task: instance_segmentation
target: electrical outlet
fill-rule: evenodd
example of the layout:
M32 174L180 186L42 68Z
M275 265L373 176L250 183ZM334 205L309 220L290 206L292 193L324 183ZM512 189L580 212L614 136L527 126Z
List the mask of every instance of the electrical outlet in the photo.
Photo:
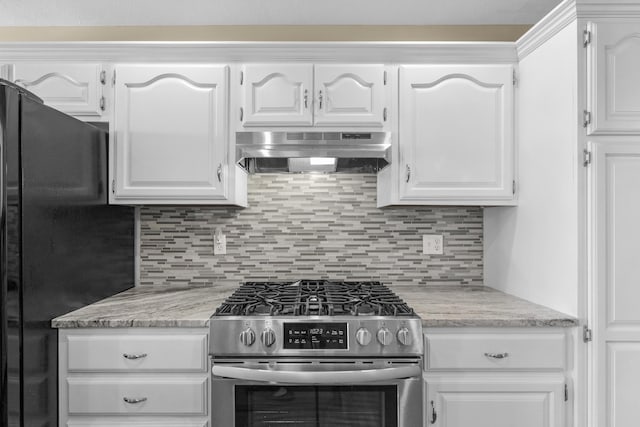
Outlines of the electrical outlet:
M444 245L443 236L441 235L423 235L423 254L428 255L439 255L443 254L443 249Z
M213 237L213 241L214 245L213 244L214 255L226 255L226 237L218 227L215 232Z

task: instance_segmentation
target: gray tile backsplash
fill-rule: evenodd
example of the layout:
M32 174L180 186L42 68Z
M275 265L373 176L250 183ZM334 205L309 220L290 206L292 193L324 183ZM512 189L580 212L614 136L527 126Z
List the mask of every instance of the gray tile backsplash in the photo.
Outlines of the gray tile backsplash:
M140 285L182 284L210 284L220 280L293 280L301 278L321 278L351 280L378 280L391 285L413 284L430 285L454 284L459 285L481 285L483 280L483 223L481 207L418 207L376 208L376 175L336 174L331 175L291 174L256 174L249 177L249 207L245 209L226 207L168 207L146 206L140 209ZM422 255L422 234L444 234L444 255ZM227 255L213 255L213 233L220 226L227 239Z

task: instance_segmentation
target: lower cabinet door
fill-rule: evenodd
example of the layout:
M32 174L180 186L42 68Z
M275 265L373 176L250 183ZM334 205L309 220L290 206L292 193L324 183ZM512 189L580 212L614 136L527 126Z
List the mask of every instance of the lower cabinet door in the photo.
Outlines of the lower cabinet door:
M452 374L448 376L426 376L425 426L440 427L561 427L565 425L564 393L565 381L562 374L504 375L482 375Z

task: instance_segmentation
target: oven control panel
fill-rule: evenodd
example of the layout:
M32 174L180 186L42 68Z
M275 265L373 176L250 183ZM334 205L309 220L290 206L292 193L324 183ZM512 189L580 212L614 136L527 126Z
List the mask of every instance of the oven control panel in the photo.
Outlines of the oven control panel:
M283 349L310 350L329 349L348 350L348 330L347 323L335 323L289 322L283 324Z
M235 318L230 316L214 318L210 325L210 352L214 357L229 356L285 356L360 357L421 356L423 351L422 321L418 318L403 318L391 319L369 316L334 317L330 320L312 318L308 319L296 319L289 316L274 317Z

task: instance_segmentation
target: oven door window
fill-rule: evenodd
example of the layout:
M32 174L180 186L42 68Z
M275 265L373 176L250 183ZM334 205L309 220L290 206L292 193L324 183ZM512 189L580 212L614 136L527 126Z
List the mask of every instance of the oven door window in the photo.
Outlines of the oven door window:
M235 390L235 427L269 427L282 425L302 427L398 427L397 385L345 386L276 386L236 385Z

